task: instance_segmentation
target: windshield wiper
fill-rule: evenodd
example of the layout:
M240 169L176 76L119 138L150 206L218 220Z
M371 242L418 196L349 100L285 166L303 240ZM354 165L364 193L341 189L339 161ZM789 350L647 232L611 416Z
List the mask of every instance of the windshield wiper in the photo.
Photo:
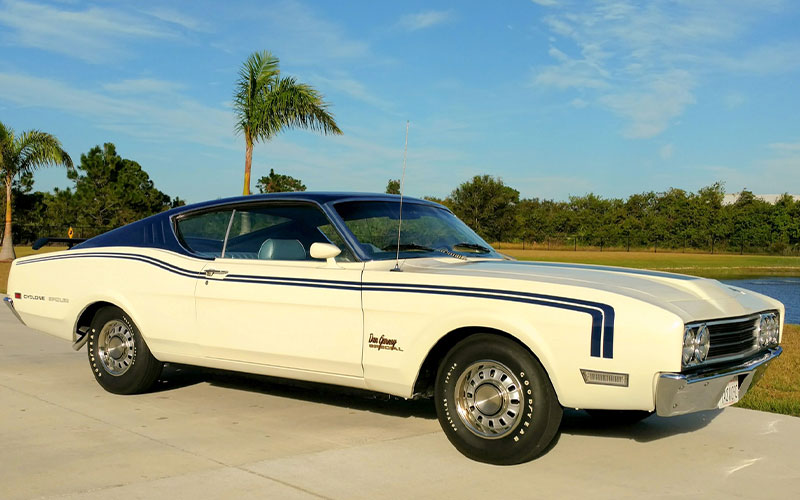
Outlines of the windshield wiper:
M412 251L416 250L421 251L427 251L434 252L438 250L414 243L404 243L399 245L389 245L385 246L382 250L386 251L395 250L399 248L400 251Z
M466 242L463 242L452 245L453 250L458 247L477 251L480 253L489 253L493 250L485 246L479 244Z
M435 252L442 253L455 258L463 260L467 260L464 256L450 251L445 248L436 249L414 243L399 244L399 251L420 251ZM382 249L385 251L394 250L398 248L397 245L388 245Z

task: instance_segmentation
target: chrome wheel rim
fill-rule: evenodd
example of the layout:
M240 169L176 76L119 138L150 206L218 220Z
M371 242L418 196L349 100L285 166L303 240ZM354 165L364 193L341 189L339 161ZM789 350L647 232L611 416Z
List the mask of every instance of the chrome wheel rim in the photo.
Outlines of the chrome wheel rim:
M509 368L497 361L479 361L469 366L459 377L455 386L455 402L460 419L472 433L483 438L494 439L502 438L510 433L519 425L522 415L521 409L524 401L522 386L519 380Z
M106 372L114 376L119 376L124 374L129 369L133 362L135 347L132 333L126 324L118 320L112 320L105 324L101 330L98 339L98 351L100 360Z

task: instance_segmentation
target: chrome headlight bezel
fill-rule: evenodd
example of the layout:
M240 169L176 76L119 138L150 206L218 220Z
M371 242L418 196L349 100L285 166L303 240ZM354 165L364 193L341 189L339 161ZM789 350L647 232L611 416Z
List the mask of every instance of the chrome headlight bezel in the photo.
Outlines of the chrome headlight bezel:
M710 349L710 332L706 323L703 323L686 326L684 330L682 352L682 365L684 368L698 365L706 360Z
M757 339L758 337L758 348L770 347L778 345L780 329L780 321L777 313L773 312L762 313L759 322Z
M695 336L695 343L694 358L697 363L701 363L705 361L710 350L710 332L706 324L702 324L697 330Z
M695 341L695 329L687 326L684 330L682 352L682 364L684 367L691 366L694 359Z
M764 350L774 348L779 345L781 327L780 314L779 310L769 310L744 316L698 321L685 324L682 342L681 365L683 369L691 369L700 368L709 364L719 364L739 359L756 354ZM740 346L738 352L731 352L728 347L732 344L725 343L734 341ZM711 340L711 333L713 329L715 337L713 346ZM742 334L746 331L753 336L745 338ZM732 335L738 336L733 339L728 338ZM745 324L750 324L745 331ZM731 326L734 331L727 331ZM719 347L712 352L712 347Z

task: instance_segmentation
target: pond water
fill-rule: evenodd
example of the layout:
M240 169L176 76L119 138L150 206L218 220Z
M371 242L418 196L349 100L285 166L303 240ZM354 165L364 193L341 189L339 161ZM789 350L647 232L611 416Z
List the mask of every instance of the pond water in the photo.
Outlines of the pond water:
M756 278L733 280L719 280L725 283L751 290L774 298L780 301L785 305L786 311L785 323L800 324L800 278L794 277L765 277L761 278Z

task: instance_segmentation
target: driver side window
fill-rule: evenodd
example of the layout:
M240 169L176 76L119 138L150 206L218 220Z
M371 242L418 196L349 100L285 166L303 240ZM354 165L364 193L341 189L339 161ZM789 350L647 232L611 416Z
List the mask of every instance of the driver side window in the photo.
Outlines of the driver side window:
M336 260L343 261L355 260L341 237L323 213L315 206L303 203L266 203L247 205L185 217L177 221L177 231L184 245L193 252L203 256L240 259L267 260L313 260L310 255L310 247L314 242L333 243L343 251Z

